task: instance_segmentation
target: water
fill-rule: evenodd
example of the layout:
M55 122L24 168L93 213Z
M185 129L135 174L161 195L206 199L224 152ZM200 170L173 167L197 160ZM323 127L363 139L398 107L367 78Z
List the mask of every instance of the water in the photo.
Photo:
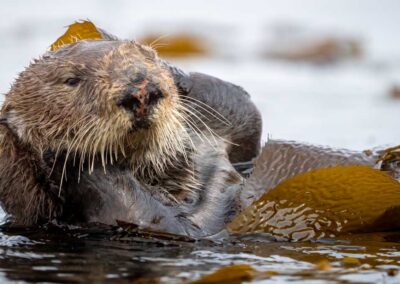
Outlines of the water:
M394 84L400 84L400 38L398 34L400 3L395 0L336 1L318 0L296 1L230 1L226 0L193 2L181 0L161 1L93 1L60 3L48 0L39 2L4 0L0 12L0 35L2 39L0 46L0 93L6 93L13 79L33 58L41 54L64 31L63 27L78 19L90 19L103 28L123 38L139 38L151 32L167 35L180 31L193 33L204 39L212 51L209 57L172 60L177 65L187 70L208 73L243 86L252 96L262 113L264 121L263 138L288 139L360 150L383 144L399 144L400 138L398 128L400 100L391 99L388 93ZM3 231L0 237L0 280L20 282L131 282L140 279L147 281L182 282L195 279L220 267L234 263L247 263L262 271L273 271L269 277L258 279L258 283L337 283L342 282L367 283L400 283L400 277L395 275L400 263L400 236L394 233L344 236L339 240L326 240L322 242L290 243L271 242L265 235L219 244L152 240L137 238L124 241L110 241L111 232L98 230L76 232L29 230ZM299 27L316 34L349 35L361 40L364 51L363 58L325 65L285 62L268 59L262 56L268 43L274 42L274 32L278 27ZM323 261L329 261L329 269L321 269Z
M46 282L57 283L119 282L145 281L139 283L157 283L161 281L169 283L183 283L194 280L220 267L235 264L248 264L260 271L268 272L269 276L259 277L254 283L281 283L289 280L294 283L341 283L345 281L349 283L399 283L400 277L397 272L400 267L400 235L392 233L381 234L344 236L339 240L322 240L318 242L298 243L282 243L270 241L264 236L250 236L244 239L225 241L221 243L212 243L208 241L191 242L169 241L134 237L126 238L122 241L110 241L109 236L115 232L77 230L69 232L64 231L54 232L54 229L49 232L20 230L4 233L0 237L0 262L1 280Z

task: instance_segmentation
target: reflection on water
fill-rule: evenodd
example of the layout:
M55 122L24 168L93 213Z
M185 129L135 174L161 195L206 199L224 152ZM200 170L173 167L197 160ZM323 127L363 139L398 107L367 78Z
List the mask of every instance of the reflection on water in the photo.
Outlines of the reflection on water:
M400 103L393 98L399 97L396 87L400 81L400 41L398 36L399 2L395 0L382 1L366 0L361 5L359 1L337 0L308 0L302 2L302 9L295 9L299 3L294 0L271 1L257 0L252 2L224 0L205 3L181 0L159 1L68 1L69 5L54 5L54 1L46 0L39 5L34 1L4 1L0 10L0 37L4 39L0 45L1 62L0 69L0 92L5 93L16 74L33 58L43 53L50 44L65 31L63 27L78 19L90 19L103 28L123 38L140 38L153 33L167 35L183 31L202 36L214 57L194 58L173 62L186 70L204 72L238 84L247 89L262 112L264 123L264 140L268 137L298 140L356 149L362 149L382 144L399 144L398 119ZM400 264L400 234L371 234L342 237L340 241L327 240L299 243L275 242L270 235L247 236L234 240L213 244L206 242L193 243L135 238L124 241L109 241L111 233L102 228L87 231L63 232L24 230L3 231L0 235L0 281L53 282L84 283L108 281L112 282L159 281L179 283L196 279L222 266L241 263L248 264L261 271L272 271L258 283L335 283L344 281L361 283L400 283L400 278L397 274ZM349 34L361 40L364 55L361 60L326 66L316 66L271 60L265 56L269 47L264 44L272 38L283 39L274 33L283 26L320 27L341 36ZM316 51L302 50L303 55L313 55ZM321 46L331 54L332 44Z
M3 279L13 280L80 283L108 281L123 282L141 281L148 283L166 282L171 283L182 283L198 279L220 267L235 264L248 264L258 271L266 272L263 277L255 279L264 283L273 283L286 280L296 283L314 283L309 280L329 281L316 283L335 283L346 280L350 283L398 283L400 279L397 273L400 268L400 235L392 233L343 236L340 240L324 239L320 241L300 243L274 242L262 235L254 235L239 239L233 239L219 243L212 243L208 241L199 241L195 243L135 238L123 241L111 241L110 236L116 233L115 229L94 227L87 229L76 229L72 231L53 230L6 229L1 235L0 252L0 269Z

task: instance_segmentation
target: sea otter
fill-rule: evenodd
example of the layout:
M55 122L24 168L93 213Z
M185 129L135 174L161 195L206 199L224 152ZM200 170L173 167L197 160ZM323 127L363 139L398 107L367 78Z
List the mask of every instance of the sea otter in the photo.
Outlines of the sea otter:
M83 40L46 53L34 61L19 75L6 95L1 111L0 178L0 200L13 224L31 225L44 223L53 220L73 224L92 222L114 224L118 219L156 230L192 236L203 236L217 233L240 209L238 194L243 179L231 163L251 161L259 152L262 123L260 114L247 92L240 87L207 75L196 73L186 73L160 59L154 50L137 42L108 37L102 40Z

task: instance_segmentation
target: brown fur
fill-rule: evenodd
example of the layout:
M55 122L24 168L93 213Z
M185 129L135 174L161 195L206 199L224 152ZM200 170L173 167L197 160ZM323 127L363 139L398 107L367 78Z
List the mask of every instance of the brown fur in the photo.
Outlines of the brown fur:
M54 184L47 181L47 175L50 173L45 171L46 167L41 161L43 161L33 153L28 145L26 145L17 139L15 134L6 125L2 125L0 130L2 134L0 160L1 165L5 165L0 168L0 174L2 178L0 180L0 197L4 206L8 212L12 214L17 223L30 224L38 222L40 218L46 218L50 220L57 217L59 215L61 199L57 194L58 187Z
M39 216L53 216L54 202L35 180L42 170L39 164L43 163L42 155L47 151L66 152L67 156L79 156L79 167L86 163L89 171L93 170L93 164L96 156L100 154L103 166L124 156L129 158L133 170L139 175L155 176L161 172L167 163L171 163L179 153L184 152L185 130L181 118L173 114L178 112L179 105L177 101L178 94L169 72L160 64L154 51L133 42L116 42L110 49L111 42L98 42L94 50L91 42L80 42L56 52L50 52L32 63L18 78L7 95L1 114L8 119L8 127L2 127L1 159L3 164L11 167L1 167L2 188L13 189L13 194L2 189L0 197L7 211L13 214L16 219L29 223L35 222ZM158 85L166 97L152 115L152 126L146 130L131 131L132 125L130 114L116 105L117 98L136 73L146 72L147 77ZM63 84L64 80L80 74L87 84L74 89ZM92 50L82 57L81 52L88 44ZM22 212L23 218L16 213L22 208L33 208L27 212ZM63 178L67 173L63 168ZM21 198L27 199L21 204ZM183 139L177 140L177 135Z
M229 142L230 136L221 126L209 128L198 116L207 114L197 111L193 105L189 107L178 90L169 66L158 58L153 50L134 42L113 40L115 41L82 41L48 53L36 60L19 75L6 97L1 113L4 120L0 128L0 199L6 211L12 215L14 223L29 225L54 219L61 219L69 221L96 221L112 223L114 218L124 218L128 221L150 224L167 231L190 234L197 229L213 234L233 213L236 188L225 194L226 187L240 184L241 178L233 169L228 159ZM137 113L123 108L118 103L128 87L138 90L150 81L162 95L162 99L144 115L145 124L139 124ZM251 148L245 157L252 158L259 149L260 124L258 122ZM79 77L78 85L67 85L68 79ZM237 141L246 137L233 131L234 123L231 128ZM259 118L257 111L253 119L247 119L252 123ZM240 128L245 128L241 114Z

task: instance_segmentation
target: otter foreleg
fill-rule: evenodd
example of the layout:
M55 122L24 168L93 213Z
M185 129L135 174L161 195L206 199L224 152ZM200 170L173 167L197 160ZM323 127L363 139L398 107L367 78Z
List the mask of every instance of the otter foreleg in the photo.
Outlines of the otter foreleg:
M228 148L228 152L229 158L232 163L237 163L249 161L256 157L259 153L262 128L262 120L261 115L257 108L251 100L249 94L242 88L238 86L211 76L199 73L194 73L186 74L178 69L171 67L175 82L185 103L190 103L192 107L196 107L196 112L209 127L219 135L233 143ZM201 130L205 128L203 124L199 122L198 126Z
M33 225L45 221L51 220L59 215L61 208L62 199L58 194L58 186L48 180L49 170L42 158L38 158L27 146L23 144L8 126L6 123L2 122L0 128L0 202L7 213L11 214L14 225Z

